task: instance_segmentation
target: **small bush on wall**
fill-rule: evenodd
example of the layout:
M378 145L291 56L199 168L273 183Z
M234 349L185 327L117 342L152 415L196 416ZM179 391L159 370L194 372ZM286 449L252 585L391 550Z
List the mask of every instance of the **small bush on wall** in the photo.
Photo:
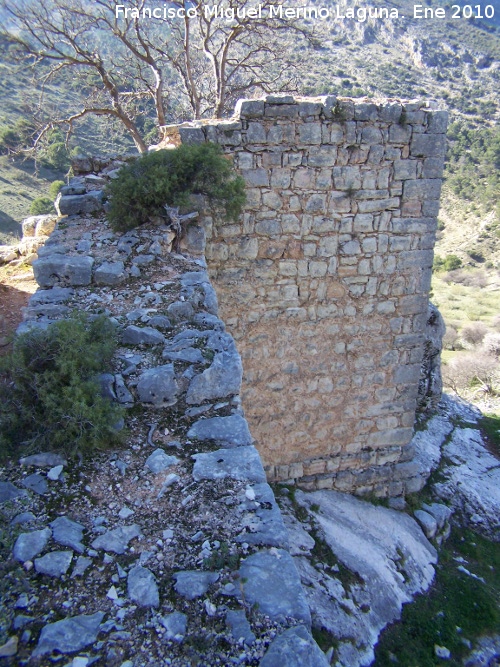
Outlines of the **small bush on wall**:
M182 145L175 149L150 152L120 170L117 178L112 180L106 189L110 202L108 217L114 231L125 231L144 223L153 217L165 215L165 206L188 206L190 194L201 194L206 196L211 204L222 207L227 219L236 219L240 213L245 202L245 186L243 178L236 175L230 162L224 155L219 145L209 143L190 145Z
M114 444L120 439L116 427L123 414L122 408L101 396L97 375L106 369L116 347L115 331L112 323L104 316L90 322L80 315L53 324L46 330L35 329L19 336L15 341L13 352L0 362L0 457L50 449L60 450L70 455L78 452L85 453Z

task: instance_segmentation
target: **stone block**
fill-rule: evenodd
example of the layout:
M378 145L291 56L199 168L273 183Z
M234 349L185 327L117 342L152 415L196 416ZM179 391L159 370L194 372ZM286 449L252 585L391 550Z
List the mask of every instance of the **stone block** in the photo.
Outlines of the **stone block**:
M250 122L248 125L246 136L247 143L266 143L266 132L264 127L262 123Z
M383 139L382 132L377 128L369 126L362 129L362 143L369 144L369 145L374 144L378 144L382 143Z
M248 186L253 187L269 187L269 176L267 170L258 168L249 170L243 169L241 173L246 182Z
M281 233L281 226L279 221L275 219L271 220L265 220L255 223L255 232L260 235L267 235L265 236L277 235Z
M423 161L422 178L427 179L441 179L443 175L444 167L444 157L439 157L437 158L427 158Z
M251 260L256 259L258 252L258 241L256 238L248 237L240 240L237 252L237 256L241 258Z
M407 125L396 124L392 124L389 128L389 141L392 143L402 144L406 144L409 142L411 135L411 127Z
M301 168L296 171L293 178L293 182L294 188L308 189L312 189L314 185L316 174L315 170L311 169Z
M179 134L181 139L181 143L186 144L193 144L204 143L206 140L205 133L201 127L190 127L188 126L184 127L180 126L179 129Z
M441 179L417 179L415 180L405 180L403 188L403 200L414 199L424 200L425 199L439 199L441 188Z
M287 188L290 186L291 178L291 170L286 168L273 168L271 172L271 187Z
M240 118L258 118L264 116L264 100L253 100L241 99L237 101L235 108L235 117Z
M319 148L314 148L309 151L308 159L307 161L309 166L314 167L323 167L334 166L336 162L337 152L336 147L330 146L323 146Z
M55 253L39 259L33 262L33 269L36 282L42 287L51 287L55 285L81 286L90 284L92 269L94 261L92 257L86 256L69 256Z
M448 125L449 115L448 111L444 110L439 110L437 111L432 111L427 113L427 132L433 134L445 134L447 130Z
M109 285L117 285L124 281L126 276L124 268L124 263L120 261L116 262L105 262L96 269L94 275L94 281L96 284Z
M416 179L417 175L417 160L396 160L394 163L394 178L397 180L401 180Z
M326 212L326 195L322 194L312 194L308 199L305 206L305 210L310 213L321 212Z
M382 121L393 123L399 123L402 113L402 105L398 103L387 103L382 106L379 111L379 116Z
M354 116L355 120L362 121L376 121L378 118L378 110L376 105L372 103L356 103L354 106Z
M94 213L102 209L103 201L103 192L100 190L96 190L83 195L69 195L58 197L57 204L60 215L66 215L70 216L77 215Z
M444 156L446 149L446 139L445 135L435 134L417 134L412 139L410 147L410 154L415 157L440 157Z
M267 117L275 118L279 117L288 118L296 118L298 115L298 109L297 105L291 104L275 104L268 104L266 103L264 115Z
M282 208L283 202L280 196L273 191L263 193L262 198L262 204L265 206L274 210L278 210Z
M299 125L298 129L299 133L299 141L304 144L321 144L322 137L321 134L321 123L306 123Z

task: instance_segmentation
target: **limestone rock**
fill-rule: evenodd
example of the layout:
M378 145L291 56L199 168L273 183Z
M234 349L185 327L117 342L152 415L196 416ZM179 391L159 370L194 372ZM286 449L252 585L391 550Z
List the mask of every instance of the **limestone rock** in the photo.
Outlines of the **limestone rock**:
M233 449L220 449L213 452L192 455L196 462L193 469L193 477L196 482L202 479L223 479L227 477L234 479L260 483L266 480L265 474L259 454L255 447L250 446Z
M129 345L137 345L141 344L152 345L156 345L164 342L164 335L152 327L140 327L133 325L128 325L124 331L122 337L122 343Z
M11 636L7 642L0 647L0 658L6 658L15 656L17 654L18 646L18 638L15 636Z
M84 549L82 538L84 526L71 520L65 516L61 516L50 523L52 530L52 535L54 540L61 545L70 547L79 553L83 553Z
M13 551L14 558L19 561L23 562L31 560L41 552L46 546L51 536L51 531L48 527L43 529L34 531L27 533L22 533L17 539Z
M437 522L435 518L429 513L423 510L417 510L413 513L415 517L421 526L427 538L431 539L435 537L437 530Z
M10 482L0 481L0 503L2 503L13 500L16 498L21 497L26 495L26 491L18 488Z
M230 629L233 637L237 642L242 639L247 646L252 646L256 638L246 617L245 610L228 610L226 617L226 622Z
M300 625L287 629L272 642L260 663L260 667L303 667L328 667L330 664L326 657L314 640L307 628L302 625Z
M33 263L33 268L35 279L41 287L51 287L57 284L73 286L80 286L90 284L91 280L92 267L94 262L93 258L89 256L69 256L57 254L53 254L46 257L41 257Z
M202 440L214 440L229 447L237 447L249 445L253 442L246 420L239 415L232 415L225 417L215 417L206 419L202 419L194 423L187 433L187 437L191 439Z
M117 285L124 281L126 276L123 262L120 261L116 262L105 262L96 269L94 275L94 283L102 285Z
M177 593L188 600L192 600L203 595L208 591L209 587L219 579L219 574L215 572L203 571L182 571L174 574L173 577L176 582L174 586Z
M18 256L14 246L4 245L0 245L0 264L4 264L16 260Z
M175 375L173 364L168 364L149 369L143 372L140 377L137 386L138 395L140 400L145 403L150 403L159 408L173 405L177 402L178 386Z
M279 547L288 549L289 544L288 533L283 522L283 518L280 510L276 503L273 491L267 483L262 484L256 484L250 488L256 502L258 504L254 512L248 512L247 516L252 518L247 519L243 518L243 523L245 530L236 538L238 542L245 542L249 544Z
M167 309L167 313L172 320L176 322L188 321L192 319L194 312L193 306L187 301L177 301L170 304Z
M210 367L201 374L194 377L191 381L186 396L186 402L189 404L199 404L205 401L230 396L239 393L241 385L243 371L240 357L235 347L230 351L226 351L216 354Z
M310 628L311 622L311 617L308 604L303 591L298 573L291 556L287 551L280 549L256 552L241 562L239 573L245 602L251 605L256 604L260 612L266 614L274 620L283 619L288 616L304 623Z
M147 459L145 465L154 473L163 472L172 466L177 464L180 460L176 457L167 455L162 449L156 449Z
M139 566L135 566L129 571L127 582L128 595L131 600L144 607L159 607L159 593L155 578L152 572L146 568Z
M46 478L41 475L37 473L28 476L23 479L22 483L24 487L40 495L45 495L48 491L48 484Z
M368 503L349 495L331 491L318 491L310 493L300 491L295 495L298 502L306 507L319 506L314 515L323 537L336 558L356 575L357 583L352 584L349 593L334 575L314 568L306 558L298 557L296 563L304 582L307 599L312 610L314 627L323 627L340 638L338 662L352 667L368 664L373 660L373 647L377 642L380 631L388 624L399 618L403 604L412 600L415 595L428 589L434 577L434 565L437 560L436 551L426 538L415 520L404 513ZM363 613L359 608L362 603L366 609ZM355 595L357 604L352 603Z
M125 553L129 542L133 539L140 536L141 532L138 525L133 524L129 526L122 526L108 531L94 540L91 545L95 549L101 549L106 551L110 551L114 553L121 554Z
M58 209L59 214L71 216L73 215L93 213L102 209L103 201L103 193L101 190L97 190L79 195L61 195L56 201L56 210Z
M172 641L181 642L186 634L187 626L187 617L185 614L175 611L175 612L168 614L160 619L160 622L166 631L165 638Z
M42 629L37 646L32 655L36 658L57 651L64 654L76 652L95 642L98 634L100 625L104 616L103 612L98 612L92 615L83 615L72 617L47 625Z
M54 577L59 577L66 573L70 566L73 556L73 551L55 551L47 554L42 557L35 559L34 563L35 569L38 573Z

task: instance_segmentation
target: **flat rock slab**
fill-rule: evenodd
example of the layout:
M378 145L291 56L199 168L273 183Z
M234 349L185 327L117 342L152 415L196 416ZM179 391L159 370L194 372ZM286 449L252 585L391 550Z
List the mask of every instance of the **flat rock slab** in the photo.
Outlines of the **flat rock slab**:
M133 539L141 535L140 527L135 524L128 526L121 526L112 530L108 531L94 540L91 545L95 549L100 549L113 552L119 554L125 553L129 542Z
M173 364L164 365L149 369L143 372L140 377L137 386L137 390L140 401L144 403L149 403L158 408L171 406L177 402L178 386L175 375Z
M201 571L182 571L174 574L173 577L176 582L174 586L177 593L188 600L192 600L203 595L208 591L209 587L219 579L219 574L215 572Z
M42 287L51 287L57 284L73 286L89 285L91 282L92 269L94 261L92 257L88 256L70 256L58 254L52 254L34 261L32 265L36 282Z
M34 306L44 304L53 304L62 303L68 300L73 296L74 292L73 288L57 287L52 287L54 288L43 290L39 289L29 298L29 305ZM44 456L43 455L32 455L35 456ZM25 458L31 458L30 456ZM55 456L59 455L53 454Z
M156 449L147 459L145 465L154 473L159 473L164 471L180 462L177 457L168 455L161 449Z
M280 635L272 642L263 658L259 664L262 667L328 667L330 664L325 655L316 643L309 631L302 624L288 629Z
M47 479L43 476L37 473L28 476L23 479L22 483L24 487L40 495L45 495L48 491L48 486Z
M452 507L463 510L468 517L471 523L495 540L500 539L500 515L498 511L500 504L500 462L486 448L480 432L471 428L456 428L450 440L443 448L443 454L449 462L443 472L447 481L435 484L434 488L440 497L451 503Z
M300 582L300 578L292 558L288 551L274 548L268 551L262 551L251 555L241 563L239 572L243 595L246 602L251 605L256 604L260 612L266 614L275 621L287 617L292 617L310 627L311 623L311 617L308 604Z
M435 548L428 541L416 521L404 513L366 502L349 495L331 491L318 491L310 493L298 491L295 497L300 504L309 507L316 505L320 509L313 513L326 542L337 559L355 574L355 580L347 590L336 576L317 571L306 558L297 558L296 562L303 580L309 605L312 610L315 627L323 627L340 638L338 663L354 667L370 664L373 659L373 649L383 628L400 617L403 604L411 601L416 594L427 590L432 582L437 555ZM360 609L362 603L365 611Z
M253 441L248 426L247 422L241 415L232 415L225 417L216 417L200 420L194 423L187 433L187 437L191 439L202 440L214 440L228 447L235 447L251 445Z
M49 524L52 529L52 535L54 540L61 545L70 547L79 553L83 553L85 547L82 542L84 526L71 520L65 516L57 518Z
M139 327L134 325L130 325L125 328L122 337L122 342L125 344L137 345L141 344L150 345L155 345L163 343L165 339L164 335L160 332L152 327Z
M234 346L230 351L220 352L216 354L210 367L192 379L186 395L186 402L189 404L200 404L207 400L212 400L238 394L240 391L243 371L240 356Z
M251 529L244 532L235 539L239 542L246 542L250 544L288 548L289 544L288 533L285 527L280 509L277 505L272 488L266 483L261 484L255 484L252 488L255 495L255 500L260 506L255 509Z
M254 446L250 446L231 449L222 449L212 452L197 454L193 455L195 462L193 470L193 477L196 482L202 479L223 479L228 477L234 479L258 483L266 481L265 474L258 451Z
M58 454L51 452L42 453L36 454L21 458L19 462L21 465L38 467L45 468L45 467L50 468L54 466L61 465L65 465L66 461L63 457Z
M159 607L159 593L155 578L151 571L139 565L131 569L128 575L127 584L128 595L131 600L141 606L148 607Z
M59 577L66 573L70 566L73 556L73 552L68 550L69 551L59 551L51 552L39 558L35 559L34 564L36 572L50 576Z
M66 619L47 625L42 629L38 643L36 648L32 655L34 657L42 656L55 651L66 654L76 652L96 641L100 625L104 616L103 612L98 612L92 615L82 615Z
M0 503L4 503L26 495L26 490L18 488L10 482L5 482L1 481L0 484Z
M41 552L46 546L52 533L49 527L41 530L33 531L29 533L22 533L17 539L13 549L13 554L15 559L22 562L31 560Z
M178 351L172 351L166 348L163 353L163 357L170 360L175 361L181 361L189 363L203 363L206 361L203 355L199 349L191 347L187 347L183 349Z
M453 429L453 425L447 417L437 415L429 420L426 425L426 429L415 433L411 443L415 450L415 454L413 462L418 463L422 475L428 476L439 464L441 456L441 447L444 442Z

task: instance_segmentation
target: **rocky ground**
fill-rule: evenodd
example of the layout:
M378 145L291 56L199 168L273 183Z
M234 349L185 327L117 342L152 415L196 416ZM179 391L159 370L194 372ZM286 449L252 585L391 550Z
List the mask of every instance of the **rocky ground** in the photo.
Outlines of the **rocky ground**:
M217 316L217 303L201 259L172 252L171 230L154 225L123 235L113 234L103 218L83 217L64 219L38 256L34 271L43 288L30 300L21 329L45 325L76 310L112 317L120 332L120 344L108 374L101 376L102 391L127 407L125 448L101 452L91 459L66 461L55 453L10 461L0 471L1 572L0 581L0 664L129 667L206 665L318 666L332 664L342 667L370 665L381 630L400 616L402 605L431 586L439 543L446 538L454 514L498 540L500 472L499 460L486 448L477 426L478 412L454 400L446 399L435 417L415 434L416 460L425 479L440 466L444 474L432 488L432 500L409 515L401 498L388 507L329 491L307 493L284 487L276 489L278 502L268 486L239 402L241 363L233 341ZM499 654L497 637L484 638L467 664L478 667ZM332 640L321 652L308 630L312 627Z
M75 309L91 314L106 313L120 327L121 341L110 373L101 376L102 391L128 408L126 450L101 452L90 460L68 462L53 453L9 462L1 472L0 496L2 511L2 646L0 654L8 664L49 664L60 659L71 665L186 665L273 664L273 651L283 652L276 637L287 646L298 642L320 661L326 660L309 634L310 614L287 544L286 531L240 409L241 362L233 341L216 315L217 303L201 261L171 252L172 236L168 229L151 228L116 237L102 220L79 218L60 224L33 266L42 287L30 301L20 332L33 326L44 327ZM87 268L95 263L91 285Z

